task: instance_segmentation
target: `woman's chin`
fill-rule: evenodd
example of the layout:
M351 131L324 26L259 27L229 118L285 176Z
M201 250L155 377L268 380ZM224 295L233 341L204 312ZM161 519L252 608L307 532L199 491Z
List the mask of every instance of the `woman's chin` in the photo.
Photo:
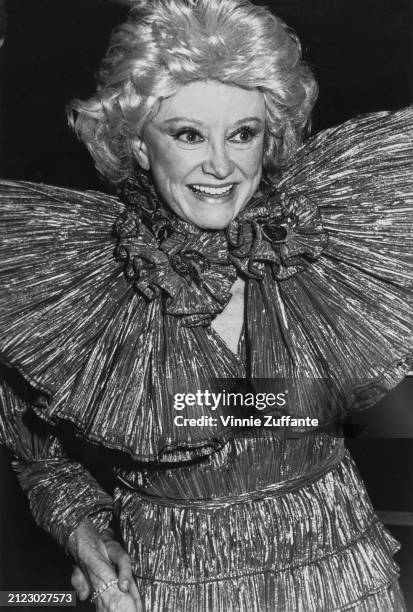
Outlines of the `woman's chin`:
M194 219L191 220L191 223L202 229L209 230L222 230L226 228L230 224L232 220L232 216L228 215L223 218L214 218L211 216L204 219L200 218Z
M234 207L230 206L223 208L222 206L220 210L208 206L204 211L198 210L196 214L186 215L186 220L202 229L211 230L221 230L226 228L233 220L237 216L237 212Z

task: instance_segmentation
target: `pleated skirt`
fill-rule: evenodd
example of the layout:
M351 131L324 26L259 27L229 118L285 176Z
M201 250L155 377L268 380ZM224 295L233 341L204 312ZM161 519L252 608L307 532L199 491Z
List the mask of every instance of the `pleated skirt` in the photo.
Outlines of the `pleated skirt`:
M116 493L120 530L124 545L132 559L134 572L146 612L332 612L336 610L350 610L356 612L399 612L407 610L398 583L399 569L392 557L400 546L376 516L356 466L342 442L332 441L326 452L326 444L320 446L324 453L308 452L312 459L292 475L290 471L284 480L279 476L271 484L260 478L264 485L257 489L257 474L269 464L251 463L249 471L244 462L239 471L241 452L233 459L206 469L205 465L151 474L145 487L133 487L132 479L124 478ZM226 489L229 481L221 478L224 469L234 475L234 483L244 479L233 495ZM215 496L211 495L211 482L215 483ZM301 454L307 450L298 444Z

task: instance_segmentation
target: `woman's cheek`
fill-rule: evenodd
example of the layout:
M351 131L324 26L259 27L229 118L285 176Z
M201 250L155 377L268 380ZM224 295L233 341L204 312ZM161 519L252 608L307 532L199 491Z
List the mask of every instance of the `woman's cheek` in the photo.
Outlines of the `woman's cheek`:
M198 163L196 153L189 150L182 150L178 148L171 147L164 159L163 164L165 169L165 173L175 180L179 181L184 179L192 169L197 167Z
M244 175L250 178L261 172L263 163L263 143L261 142L245 150L239 151L233 156L233 160L237 166L241 169Z

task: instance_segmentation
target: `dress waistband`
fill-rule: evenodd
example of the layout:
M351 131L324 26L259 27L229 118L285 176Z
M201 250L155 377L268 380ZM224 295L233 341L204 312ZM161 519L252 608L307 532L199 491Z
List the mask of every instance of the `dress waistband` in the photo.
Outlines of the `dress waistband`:
M303 475L280 481L264 486L259 489L233 495L226 493L225 496L219 496L218 491L216 496L208 498L185 498L161 496L147 493L128 479L126 473L118 474L117 477L118 481L128 488L136 493L142 500L164 506L200 508L211 509L226 506L241 504L250 501L255 501L277 496L294 491L314 482L336 467L342 460L346 452L344 445L337 445L324 462L313 467Z

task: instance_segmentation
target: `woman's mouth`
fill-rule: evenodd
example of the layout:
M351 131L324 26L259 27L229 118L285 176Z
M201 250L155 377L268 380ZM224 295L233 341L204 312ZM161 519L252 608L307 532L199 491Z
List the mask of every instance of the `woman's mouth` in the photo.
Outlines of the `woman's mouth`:
M222 198L229 195L233 190L236 184L232 183L225 185L221 186L217 186L197 184L193 184L187 185L192 192L199 197L205 197Z

